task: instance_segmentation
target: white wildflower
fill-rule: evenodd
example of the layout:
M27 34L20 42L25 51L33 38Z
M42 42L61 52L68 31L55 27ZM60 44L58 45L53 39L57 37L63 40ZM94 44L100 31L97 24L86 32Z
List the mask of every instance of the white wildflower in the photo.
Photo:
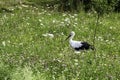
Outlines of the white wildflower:
M20 43L18 44L22 46L23 44L24 43Z
M74 14L74 16L78 16L78 14Z
M44 33L46 34L42 34L42 36L47 37L53 38L54 36L55 35L48 33Z
M43 23L39 24L42 26L43 26Z
M65 18L66 23L67 22L71 20L69 18Z
M57 21L55 20L51 21L54 23Z
M75 65L78 65L78 59L74 59L75 63Z
M28 7L28 5L22 5L22 7Z
M109 40L106 40L106 42L109 42Z
M2 42L3 46L7 46L6 45L5 41Z
M78 21L78 18L75 18L75 21Z
M71 18L75 18L75 16L70 16Z
M75 51L76 54L79 54L81 52L79 51Z
M76 25L79 23L74 23Z
M63 21L70 23L70 19L69 18L65 18L65 20Z
M63 31L61 34L62 35L64 35Z
M78 59L74 59L75 62L78 62Z
M25 23L28 25L30 25L30 23Z
M61 22L61 24L64 24L64 22Z
M10 43L10 40L7 42Z
M76 27L75 23L73 26Z
M63 26L66 24L64 22L59 22L61 23L58 25Z
M110 29L112 29L114 28L110 26Z
M49 16L52 14L48 13Z
M78 64L79 63L75 63L76 67Z
M41 22L43 20L40 19L37 21Z
M63 13L63 17L67 16L65 15L67 14Z
M52 38L54 37L54 35L49 33L48 36Z
M47 34L42 34L42 36L47 37Z

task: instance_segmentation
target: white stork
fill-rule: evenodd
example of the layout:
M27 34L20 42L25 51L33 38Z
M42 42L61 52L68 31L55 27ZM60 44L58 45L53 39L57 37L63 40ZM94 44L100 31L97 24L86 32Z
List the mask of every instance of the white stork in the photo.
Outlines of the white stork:
M90 49L94 50L94 47L88 43L87 42L77 41L73 40L74 35L75 37L75 32L73 30L68 37L67 36L66 41L69 37L69 42L71 47L74 49L76 50L74 51L86 50Z

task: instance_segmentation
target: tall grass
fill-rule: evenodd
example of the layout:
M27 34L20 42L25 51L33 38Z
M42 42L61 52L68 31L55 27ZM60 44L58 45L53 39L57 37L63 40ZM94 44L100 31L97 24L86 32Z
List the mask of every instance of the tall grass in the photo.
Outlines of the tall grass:
M0 68L0 79L3 80L58 80L90 80L88 79L97 80L95 79L102 80L110 80L108 79L115 80L120 79L120 67L119 63L120 59L119 49L120 45L119 39L120 41L119 31L120 29L119 24L120 17L119 13L113 13L105 15L102 16L104 17L100 17L97 29L95 40L96 56L95 56L93 51L89 50L90 51L83 51L79 54L75 54L73 49L72 51L69 45L67 40L66 42L65 39L70 32L72 30L76 32L75 40L87 41L92 44L93 42L94 36L94 32L97 16L96 18L96 13L87 13L81 12L77 14L75 13L63 13L51 11L47 11L44 9L39 8L28 5L19 5L14 8L13 6L14 10L12 13L5 13L7 12L0 13L0 44L1 42L0 49L0 63L1 61ZM44 36L42 35L47 33L51 33L55 36L53 38L49 36Z

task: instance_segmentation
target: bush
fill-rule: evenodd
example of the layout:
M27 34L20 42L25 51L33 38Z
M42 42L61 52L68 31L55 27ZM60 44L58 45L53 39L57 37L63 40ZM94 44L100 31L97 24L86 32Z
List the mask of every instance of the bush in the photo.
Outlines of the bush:
M118 0L115 5L114 8L115 8L114 11L119 12L120 12L120 0Z
M85 11L89 11L91 8L92 1L90 0L61 0L59 6L59 10L64 11L81 11L79 10L84 9Z
M117 0L61 0L60 7L59 5L59 10L64 11L80 11L82 7L82 11L83 10L86 12L94 10L101 13L113 11L116 4L117 2L119 4Z
M62 11L62 12L66 11L70 11L71 12L75 11L80 12L78 11L84 10L86 12L92 11L96 11L100 13L101 14L108 13L112 11L115 11L120 12L120 0L29 0L27 1L34 2L39 5L46 6L46 4L48 8L48 6L51 7L53 8L51 9L57 9L53 7L57 7L54 5L58 5L57 6L58 11Z

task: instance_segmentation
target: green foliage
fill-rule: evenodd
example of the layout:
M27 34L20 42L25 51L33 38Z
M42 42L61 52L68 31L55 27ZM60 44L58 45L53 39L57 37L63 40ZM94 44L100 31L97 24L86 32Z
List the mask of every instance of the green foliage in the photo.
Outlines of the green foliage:
M0 13L0 38L0 44L1 42L0 49L0 79L3 80L5 79L10 80L90 80L90 79L94 80L98 79L99 80L119 80L120 78L120 64L119 66L120 58L120 49L119 51L120 45L119 46L120 42L119 43L120 37L120 26L119 28L120 14L118 13L104 14L100 18L98 22L98 26L94 25L96 24L96 13L92 13L92 12L87 13L81 12L76 14L74 13L62 13L53 11L48 11L43 8L24 4L20 4L22 5L17 5L16 7L10 6L14 9L12 13L8 13L6 12ZM96 54L92 51L91 50L87 51L81 51L81 53L77 54L71 49L68 43L69 42L64 40L67 36L72 30L76 32L75 40L87 41L92 44L94 31L95 27L97 27L96 37L95 42ZM47 34L52 34L55 36L51 36Z
M21 68L19 67L16 69L15 70L12 74L12 80L33 80L33 74L31 73L33 73L30 67Z
M118 0L33 0L35 1L31 0L27 0L30 1L37 3L39 5L45 5L43 6L48 5L50 7L54 8L52 9L57 9L53 7L56 7L57 4L57 7L58 11L63 11L61 12L66 11L71 11L71 12L75 11L80 12L78 11L84 10L86 12L92 11L96 11L101 14L108 13L114 11L120 11L119 9L120 5L119 7L120 1Z
M108 13L112 11L114 11L115 4L117 3L117 0L110 0L112 1L108 0L94 0L93 2L93 6L95 10L96 12L97 10L97 13L101 14Z
M11 80L10 71L7 66L5 66L1 61L0 66L0 80Z
M120 12L120 0L117 0L116 4L114 6L115 9L113 9L117 12Z
M68 9L66 10L71 11L76 10L74 11L78 10L77 11L81 10L81 8L84 8L82 10L84 10L88 12L89 11L94 10L101 14L107 13L115 10L115 6L118 4L118 0L62 0L60 4L60 8L64 8L61 10L65 10Z

